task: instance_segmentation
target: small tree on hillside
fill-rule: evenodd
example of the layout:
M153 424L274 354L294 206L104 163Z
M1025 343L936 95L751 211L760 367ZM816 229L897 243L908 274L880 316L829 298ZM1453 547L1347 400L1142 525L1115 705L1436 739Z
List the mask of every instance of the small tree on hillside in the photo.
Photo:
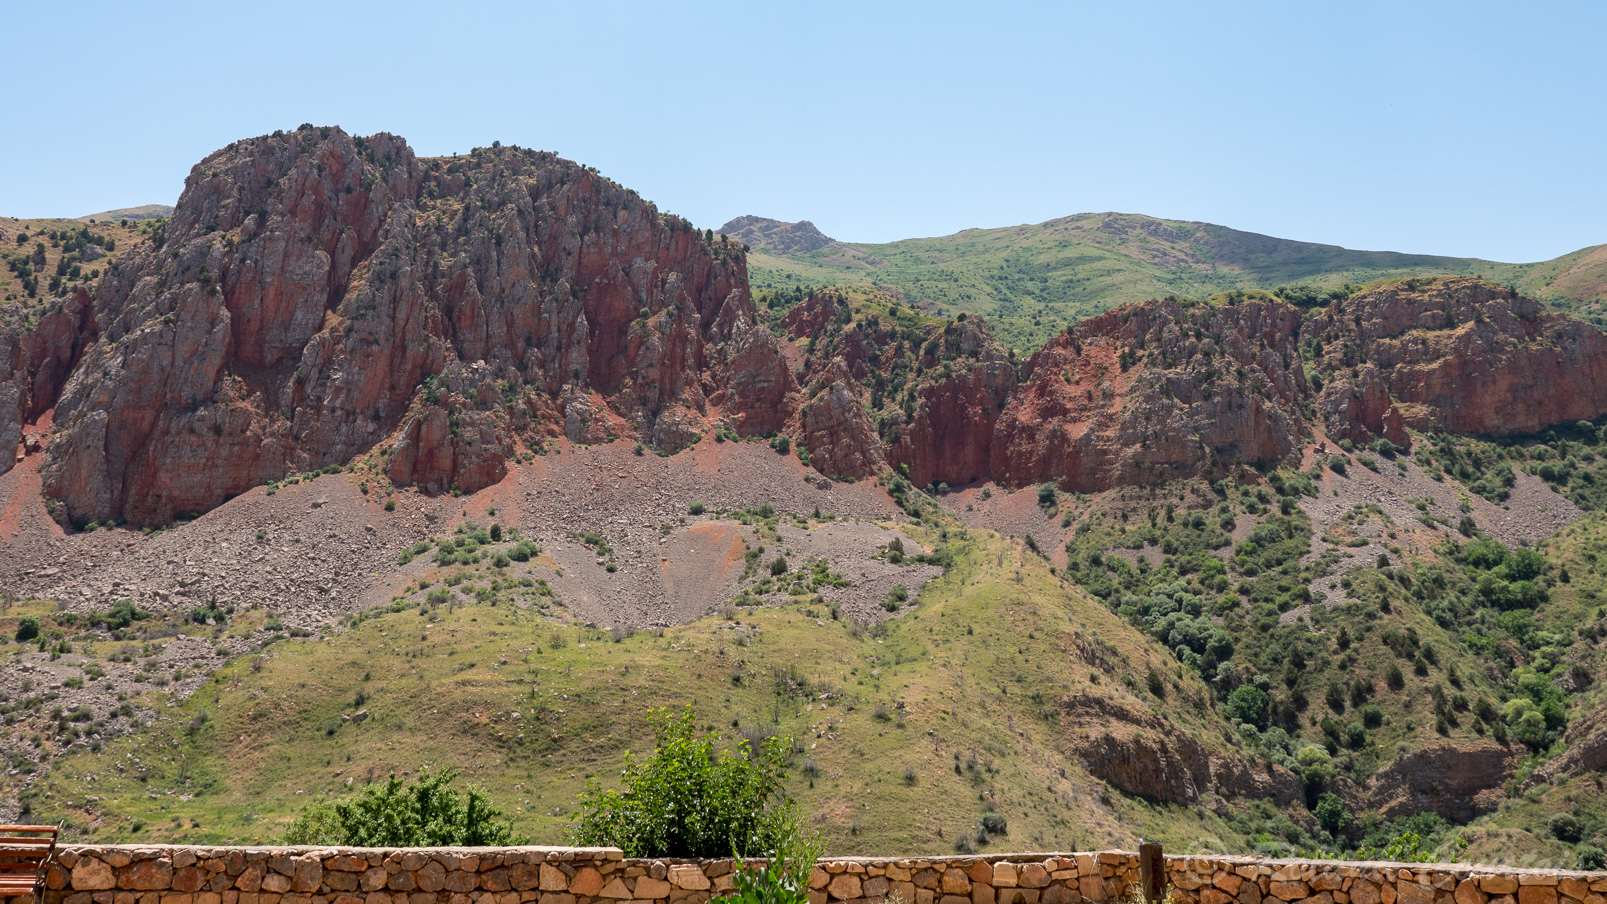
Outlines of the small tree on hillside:
M581 811L568 836L574 844L620 847L628 857L718 858L768 855L787 845L796 834L795 808L781 786L790 739L774 739L755 748L743 740L732 749L716 752L712 734L697 738L691 709L677 716L663 708L648 711L655 738L655 750L643 759L627 754L621 790L603 789L594 779L581 795Z

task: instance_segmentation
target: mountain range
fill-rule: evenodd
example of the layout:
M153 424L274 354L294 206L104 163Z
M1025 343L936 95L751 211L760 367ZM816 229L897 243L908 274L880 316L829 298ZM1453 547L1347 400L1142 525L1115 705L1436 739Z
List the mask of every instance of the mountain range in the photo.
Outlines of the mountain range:
M1112 308L1168 295L1204 297L1231 291L1305 284L1326 289L1393 278L1446 275L1479 276L1497 281L1602 325L1601 303L1607 298L1607 244L1587 247L1552 260L1527 264L1510 264L1470 258L1350 250L1331 245L1280 239L1215 225L1119 213L1084 213L1032 225L963 231L947 236L878 244L838 242L825 236L809 222L789 223L748 216L731 221L719 230L750 245L750 277L754 291L773 291L800 286L848 285L881 288L945 314L986 314L1003 340L1023 350L1036 346L1068 320L1080 320Z
M1601 248L1529 266L1344 251L1192 224L1107 214L874 247L835 243L812 226L749 218L703 231L587 167L549 153L497 145L450 157L419 158L401 137L311 126L236 141L196 164L170 216L124 222L0 221L7 270L0 342L0 559L0 821L50 821L95 840L271 841L306 807L387 775L459 767L538 842L558 842L579 790L646 748L648 707L689 707L720 743L786 744L789 788L836 852L969 851L988 844L1071 850L1159 839L1175 849L1359 852L1414 833L1428 848L1530 864L1593 862L1607 833L1602 641L1607 641L1607 337L1592 323Z

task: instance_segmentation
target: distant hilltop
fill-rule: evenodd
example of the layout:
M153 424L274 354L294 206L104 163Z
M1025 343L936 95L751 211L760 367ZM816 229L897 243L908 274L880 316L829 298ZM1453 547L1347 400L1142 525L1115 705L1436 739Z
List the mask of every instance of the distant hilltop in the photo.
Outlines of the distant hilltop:
M77 221L89 223L126 220L130 221L161 218L171 216L175 209L172 205L150 204L133 207L111 210L79 217Z
M833 244L837 241L824 234L809 221L787 222L756 216L744 216L733 219L721 227L718 231L741 241L754 250L776 254L805 254Z

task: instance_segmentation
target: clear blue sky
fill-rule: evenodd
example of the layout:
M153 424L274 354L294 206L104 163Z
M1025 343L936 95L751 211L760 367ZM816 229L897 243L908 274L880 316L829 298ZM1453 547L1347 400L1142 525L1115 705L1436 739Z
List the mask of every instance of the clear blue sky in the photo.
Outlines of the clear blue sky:
M1136 211L1354 247L1534 261L1607 240L1607 3L1469 2L975 4L779 3L641 4L617 3L439 3L71 4L4 2L8 105L0 135L0 213L13 216L75 215L138 203L173 202L191 165L228 141L308 122L402 134L421 155L461 152L494 140L552 150L590 165L703 227L746 213L812 221L843 240L878 241L1029 222L1090 210Z

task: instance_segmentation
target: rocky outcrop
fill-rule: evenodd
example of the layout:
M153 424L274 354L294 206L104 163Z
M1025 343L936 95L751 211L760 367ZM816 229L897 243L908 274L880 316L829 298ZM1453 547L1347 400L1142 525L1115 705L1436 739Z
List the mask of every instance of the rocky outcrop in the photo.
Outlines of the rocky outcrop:
M1064 723L1097 728L1091 737L1071 743L1084 769L1125 793L1170 803L1195 803L1208 793L1272 800L1282 807L1302 799L1301 781L1287 769L1214 751L1151 713L1134 710L1111 698L1082 694L1063 699L1059 706Z
M994 478L993 458L996 424L1015 387L1015 368L1004 360L959 363L950 375L925 385L918 390L915 412L889 452L894 460L907 466L912 480L919 486L942 482L956 486Z
M96 335L90 299L87 292L81 289L72 295L53 303L30 329L23 323L0 326L0 475L12 469L26 427L52 407L63 384L85 349L95 341Z
M846 306L847 302L831 291L819 291L810 294L805 300L795 305L783 315L780 321L780 327L794 338L800 339L819 335Z
M161 239L120 258L100 284L94 300L96 343L61 391L44 485L65 520L158 523L190 510L205 510L256 484L353 458L391 439L387 470L398 482L471 491L499 479L516 445L562 434L592 442L621 424L645 441L683 443L714 416L725 416L740 433L768 432L784 423L794 383L774 340L756 323L740 247L704 235L583 167L547 154L512 148L481 149L465 157L422 161L396 136L351 137L336 129L306 129L235 143L198 164Z
M0 448L16 449L23 426L56 409L42 475L48 501L62 521L157 523L208 509L255 485L377 452L394 482L467 493L501 479L509 457L559 436L586 443L626 436L674 452L721 424L747 436L792 431L826 476L863 477L895 466L919 485L1053 482L1069 492L1228 474L1242 465L1290 462L1311 433L1310 410L1336 440L1408 442L1407 427L1478 433L1520 432L1607 413L1607 336L1490 284L1465 278L1392 282L1312 314L1265 297L1218 305L1168 299L1111 311L1070 329L1022 362L991 338L981 317L934 320L893 301L860 309L833 291L817 292L781 320L800 348L797 374L749 299L742 241L702 233L588 169L547 154L500 146L449 159L421 160L398 137L309 128L235 143L196 165L172 217L153 239L116 259L93 291L54 302L42 319L0 327ZM1302 346L1324 380L1316 399L1307 381Z
M1504 797L1502 789L1524 757L1523 749L1490 742L1446 743L1417 750L1400 757L1369 778L1363 791L1369 805L1387 819L1431 810L1453 822L1463 823L1495 809Z
M1525 789L1538 785L1549 785L1564 778L1607 771L1607 710L1596 708L1583 713L1570 724L1563 738L1564 750L1537 767L1524 785Z
M1021 383L995 428L992 453L994 480L1013 485L1052 481L1069 491L1094 491L1120 485L1154 483L1182 477L1218 475L1241 463L1275 463L1291 458L1308 433L1298 402L1308 392L1295 343L1301 319L1297 309L1280 303L1255 301L1217 307L1165 300L1111 312L1084 322L1034 354L1021 369Z
M1335 304L1308 324L1309 337L1321 343L1320 368L1331 374L1322 407L1328 413L1349 394L1361 409L1349 423L1377 435L1376 416L1387 407L1370 372L1375 368L1404 424L1414 429L1490 435L1536 432L1554 424L1592 418L1607 412L1607 337L1590 324L1545 310L1539 303L1481 279L1398 280Z
M1404 420L1376 366L1368 364L1358 367L1352 380L1333 382L1324 387L1318 398L1318 406L1328 435L1335 440L1347 439L1359 444L1382 438L1398 446L1407 447L1410 443Z
M810 450L812 465L823 474L856 479L873 475L886 466L881 444L867 415L851 388L854 382L843 359L835 358L821 376L817 378L799 412L800 445Z
M787 222L750 215L736 218L726 223L717 231L760 251L781 255L804 254L833 244L835 240L823 234L809 221Z

